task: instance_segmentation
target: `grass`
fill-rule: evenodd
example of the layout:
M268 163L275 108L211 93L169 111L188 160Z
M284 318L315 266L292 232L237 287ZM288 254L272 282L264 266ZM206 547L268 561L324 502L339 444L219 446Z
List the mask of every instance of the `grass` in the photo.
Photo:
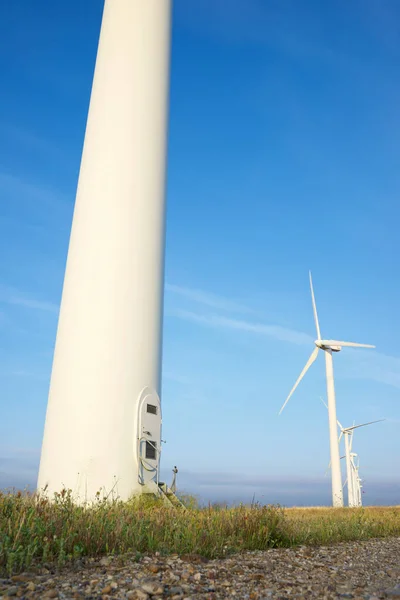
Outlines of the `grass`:
M288 547L301 544L316 545L352 540L362 540L379 537L400 536L400 508L326 509L284 509L278 506L264 506L256 505L231 508L216 507L198 508L190 497L184 499L189 506L186 511L174 508L167 508L156 501L137 499L127 502L99 500L95 505L86 508L74 505L69 492L64 490L52 502L34 494L24 493L0 492L0 572L10 575L41 565L62 566L75 559L83 557L96 557L109 554L135 553L139 557L145 553L199 554L211 558L222 557L245 550L261 550L273 547Z

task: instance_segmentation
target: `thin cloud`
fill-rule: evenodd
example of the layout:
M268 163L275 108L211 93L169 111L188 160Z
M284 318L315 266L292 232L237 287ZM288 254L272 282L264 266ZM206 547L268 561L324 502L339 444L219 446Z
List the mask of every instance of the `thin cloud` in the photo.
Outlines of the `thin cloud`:
M69 228L73 209L73 204L68 196L46 185L29 182L15 175L8 173L0 172L0 193L4 199L1 219L3 223L10 219L14 219L18 218L19 223L23 222L31 227L46 226L51 223L51 228L64 229Z
M10 288L4 286L0 288L0 302L2 302L10 305L19 306L29 309L36 310L58 314L59 310L59 306L57 304L50 302L36 299Z
M248 475L244 473L204 472L195 472L183 470L179 470L178 479L178 490L193 493L199 497L202 502L215 501L225 501L229 503L250 502L254 499L263 503L280 504L286 506L322 506L331 504L330 486L329 479L321 477L291 476L263 476ZM363 502L367 505L381 504L386 505L397 505L400 486L398 476L390 479L384 479L374 478L365 483L364 490L366 494Z
M53 204L55 202L58 204L66 199L63 195L46 186L43 186L39 184L27 182L17 176L8 173L0 172L0 188L3 193L8 193L9 195L27 198L31 200L39 200L46 203Z
M183 310L177 310L168 314L180 319L195 322L209 327L248 332L268 337L297 345L304 345L313 343L313 338L305 333L275 325L268 325L230 318L218 315L205 315Z
M26 308L48 312L52 312L53 313L58 314L59 309L58 305L48 302L35 300L33 299L21 297L11 297L8 301L9 304L17 305L22 306Z
M0 462L1 466L0 475L0 489L12 488L23 489L28 486L32 491L35 488L39 463L40 453L40 449L20 448L0 447Z
M3 136L5 136L24 149L28 148L52 158L56 156L65 160L65 155L60 152L59 145L55 144L47 139L44 138L31 131L3 121L0 126Z
M36 373L31 371L21 370L16 370L12 372L12 375L16 377L34 379L41 381L48 381L50 376L39 373Z
M351 377L367 379L392 386L400 389L400 358L383 354L375 351L358 351L347 349L346 353L351 359L351 365L348 372Z
M240 332L245 332L267 337L295 345L312 345L314 340L311 336L305 333L276 325L272 325L236 319L214 314L201 314L194 312L182 310L175 310L167 314L174 317L209 327ZM346 348L346 355L349 361L345 371L349 377L364 379L381 383L400 389L400 358L387 355L374 351L356 351Z
M216 309L233 312L244 313L249 313L254 312L249 308L241 304L228 299L203 290L189 288L173 284L166 283L165 288L166 292L169 293L174 294L192 301L196 303L202 304Z
M224 0L204 0L195 6L191 3L182 4L178 15L183 27L200 34L218 38L229 44L249 44L274 50L289 57L297 62L315 61L336 67L345 67L351 56L343 53L343 49L336 44L332 45L332 41L328 42L321 32L321 15L311 10L305 12L304 7L300 8L295 0L288 3L264 3L257 0L232 0L228 3ZM300 34L297 21L302 10L302 28Z
M190 385L191 383L190 379L188 377L173 372L167 371L163 371L163 380L167 380L176 383L183 385Z

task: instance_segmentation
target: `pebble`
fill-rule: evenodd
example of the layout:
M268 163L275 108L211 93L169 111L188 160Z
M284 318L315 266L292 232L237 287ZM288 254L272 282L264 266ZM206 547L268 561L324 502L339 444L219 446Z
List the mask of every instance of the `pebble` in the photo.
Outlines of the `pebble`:
M327 547L276 549L244 553L217 560L201 560L198 555L172 556L144 556L138 561L136 555L82 560L57 572L51 565L42 568L36 573L21 573L6 579L0 579L0 600L61 598L60 600L98 599L107 600L201 600L222 599L249 600L307 598L307 600L349 598L356 600L381 600L385 598L400 598L400 538L337 544Z
M155 574L159 572L160 571L160 567L159 566L155 564L150 564L148 568L149 571Z
M142 590L147 593L151 595L158 595L163 594L164 590L163 586L162 586L157 582L143 582L141 586Z
M138 589L137 589L127 593L127 598L130 600L146 600L150 597L147 593L142 590Z
M102 589L102 594L109 594L112 590L112 589L111 585L108 585Z
M59 596L58 592L54 589L50 589L52 590L49 590L43 594L43 598L56 598Z
M6 595L12 597L12 596L16 596L18 589L18 587L16 586L12 586L5 590Z

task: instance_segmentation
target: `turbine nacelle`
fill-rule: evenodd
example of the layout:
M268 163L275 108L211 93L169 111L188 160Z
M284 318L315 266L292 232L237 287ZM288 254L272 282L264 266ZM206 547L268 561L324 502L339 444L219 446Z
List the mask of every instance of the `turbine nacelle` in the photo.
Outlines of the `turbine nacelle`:
M317 339L314 343L318 348L326 351L339 352L343 347L358 348L375 348L375 345L364 344L351 342L334 340L329 340Z
M315 340L315 345L320 349L325 350L329 350L333 352L339 352L342 348L341 346L337 345L330 345L324 340Z

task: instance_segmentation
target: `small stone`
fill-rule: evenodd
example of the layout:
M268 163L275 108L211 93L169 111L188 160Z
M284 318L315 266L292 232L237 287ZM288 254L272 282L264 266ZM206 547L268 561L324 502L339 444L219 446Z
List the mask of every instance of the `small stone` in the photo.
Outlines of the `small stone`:
M7 589L6 590L6 595L11 596L9 597L16 596L18 590L17 586L12 586Z
M54 589L50 589L52 590L49 590L43 594L43 598L57 598L58 596L58 592Z
M142 590L148 594L152 595L163 594L164 590L163 586L162 586L157 582L145 582L141 584L141 586Z
M108 557L103 557L99 562L100 565L102 566L106 566L106 567L110 565L111 559Z
M114 581L112 581L110 585L112 589L117 589L118 587L118 583Z
M149 571L155 574L159 572L160 571L160 567L158 565L154 564L150 564L148 568Z
M386 573L389 577L393 578L395 578L397 577L399 573L396 570L392 569L388 569L387 571L386 569Z
M138 579L135 579L130 582L126 584L128 590L133 590L137 589L140 584L140 583Z
M29 591L35 591L36 587L36 585L31 581L27 584L26 589Z
M183 589L179 586L172 586L172 587L168 589L165 593L168 597L172 597L177 596L181 597L183 594Z
M136 590L129 591L127 594L127 598L130 600L148 600L149 596L147 593L140 589L134 589Z
M111 585L108 585L104 587L101 592L103 594L108 594L112 592L112 588Z
M15 575L11 577L11 581L14 582L27 582L29 581L29 577L23 574L19 574L21 575Z
M197 572L194 576L195 577L193 577L196 582L199 582L200 581L202 577L201 573Z
M207 572L207 577L213 580L216 578L217 572L214 570L210 570L208 571Z

